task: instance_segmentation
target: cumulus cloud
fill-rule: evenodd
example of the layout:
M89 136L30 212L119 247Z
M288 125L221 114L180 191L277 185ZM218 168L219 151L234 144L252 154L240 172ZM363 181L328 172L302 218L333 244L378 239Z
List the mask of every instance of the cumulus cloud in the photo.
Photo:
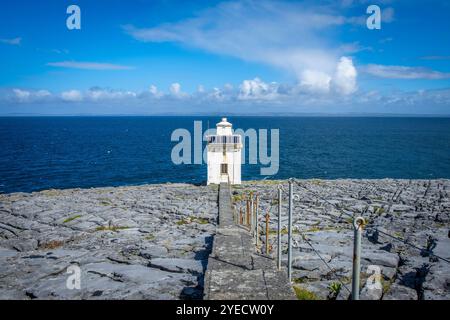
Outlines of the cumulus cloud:
M276 99L278 95L277 92L278 85L274 82L268 84L262 81L258 78L254 78L253 80L244 80L240 86L240 90L238 95L238 99L245 100L271 100Z
M90 62L70 61L63 61L61 62L51 62L47 63L48 66L64 68L78 69L91 70L129 70L134 68L130 66L128 66L108 63Z
M7 39L0 39L0 43L2 43L10 45L20 45L22 40L22 38L20 37L15 37L17 38Z
M44 100L47 98L51 97L51 93L47 90L41 90L33 91L21 89L13 89L14 98L16 101L23 102L36 102Z
M70 91L65 91L61 93L61 97L63 101L74 102L78 102L83 100L83 96L81 92L77 90L68 90Z
M334 28L354 22L341 14L341 7L328 4L319 5L308 2L272 1L262 0L258 1L245 0L220 3L216 6L202 11L195 16L191 18L147 28L140 28L129 24L123 27L126 32L137 40L145 42L175 42L185 46L198 48L218 54L236 57L243 60L263 63L283 69L294 74L300 83L314 91L326 91L337 65L344 53L348 52L348 46L337 43L333 35ZM388 11L388 19L392 15L392 11Z
M330 87L331 77L327 73L319 71L313 70L305 70L302 74L302 79L300 83L300 88L306 92L317 93L329 93Z
M134 98L138 95L135 92L131 91L124 91L120 90L106 89L98 87L93 87L85 94L86 98L94 101L105 100L120 100L130 98Z
M170 95L176 98L184 98L188 96L188 94L183 92L182 93L181 86L179 83L172 83L169 88Z
M383 78L394 79L429 79L433 80L440 79L446 79L450 78L450 73L446 73L429 69L424 67L395 66L388 65L368 64L364 69L365 72L374 76Z
M18 99L20 101L24 101L28 100L31 94L29 91L18 89L13 89L13 91L15 95Z
M203 85L198 85L197 90L198 93L204 93L205 91L205 89Z
M161 98L164 94L163 92L159 91L157 87L154 85L150 85L149 90L150 93L153 97L157 98Z
M355 67L354 67L352 59L347 57L341 57L341 58L337 66L337 69L333 79L333 84L337 92L342 94L347 95L354 93L357 89L356 78L357 80L357 72Z
M259 78L243 81L235 90L229 86L206 88L204 92L183 93L185 98L181 99L174 98L174 94L182 93L181 86L171 86L172 92L165 93L158 90L148 89L140 92L134 91L95 87L86 91L70 90L54 94L46 90L32 90L19 88L11 89L0 88L0 112L6 107L34 106L40 104L60 106L63 101L66 107L71 105L75 108L82 106L93 107L92 112L99 113L114 104L118 106L126 106L128 109L120 109L123 113L136 107L142 107L141 111L151 113L155 110L162 112L171 112L175 110L188 114L197 111L203 113L223 111L246 114L258 114L266 112L278 113L316 112L336 113L348 112L403 113L432 113L449 114L450 89L436 90L420 90L408 92L397 92L383 93L375 91L367 91L358 90L350 96L344 94L334 95L339 89L346 93L351 92L356 89L352 85L340 87L336 85L336 79L340 78L336 76L330 81L330 90L329 94L319 93L313 93L300 88L298 84L282 84L266 82ZM339 68L335 71L347 81L353 78L352 65L349 60L342 59Z

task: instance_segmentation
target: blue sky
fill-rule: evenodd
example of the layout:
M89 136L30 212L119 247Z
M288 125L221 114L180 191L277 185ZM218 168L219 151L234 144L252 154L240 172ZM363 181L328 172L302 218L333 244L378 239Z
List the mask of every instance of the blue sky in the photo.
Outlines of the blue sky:
M239 113L246 114L279 113L375 113L450 114L450 3L446 1L369 1L365 0L319 1L238 1L171 1L119 0L75 1L52 0L32 1L18 0L1 3L0 12L0 114L158 114ZM81 10L81 30L67 30L67 6L77 4ZM373 3L382 9L380 30L368 30L366 9Z

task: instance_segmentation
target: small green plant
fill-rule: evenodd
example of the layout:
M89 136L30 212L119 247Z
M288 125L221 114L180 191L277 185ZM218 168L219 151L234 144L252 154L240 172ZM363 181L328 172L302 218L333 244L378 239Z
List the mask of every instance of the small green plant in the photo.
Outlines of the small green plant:
M297 278L293 279L293 282L296 284L300 284L308 282L307 278L305 277L300 277L302 278Z
M112 231L116 232L120 230L130 229L129 228L131 227L123 226L118 226L111 225L107 226L100 226L95 229L97 231Z
M295 286L293 287L298 300L320 300L320 298L314 293L300 286Z
M272 199L271 201L271 205L278 205L278 199Z
M383 294L387 294L390 290L392 283L393 285L394 279L388 280L387 280L382 277L381 278L382 290Z
M328 287L329 291L328 298L334 301L339 294L342 286L341 283L337 282L332 282Z
M189 224L195 222L199 224L208 224L209 222L209 220L205 218L198 217L192 216L190 216L186 218L183 218L175 223L178 225L184 225Z
M63 223L67 223L76 219L80 218L82 216L80 215L76 215L71 217L70 217L64 220Z
M209 222L209 220L205 218L195 218L191 219L192 222L196 222L200 224L208 224Z
M394 232L394 236L402 240L404 240L403 234L400 232Z
M148 235L144 237L146 238L143 239L151 241L155 239L156 238L155 235L151 234Z
M177 220L176 225L182 226L181 225L189 224L191 222L186 219L182 219L178 221Z
M233 200L233 203L239 202L243 200L243 198L241 194L235 194L237 195L233 195L232 202Z

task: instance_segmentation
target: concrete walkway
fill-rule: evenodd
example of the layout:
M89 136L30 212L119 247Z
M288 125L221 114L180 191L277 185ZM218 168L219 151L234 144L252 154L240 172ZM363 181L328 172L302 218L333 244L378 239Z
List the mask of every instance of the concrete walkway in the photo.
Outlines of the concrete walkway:
M290 300L297 299L289 282L285 270L278 271L275 264L274 260L256 254L253 239L248 231L236 225L233 219L230 188L228 184L221 184L219 191L219 221L213 245L213 249L208 261L208 267L205 275L204 294L204 299L215 300Z

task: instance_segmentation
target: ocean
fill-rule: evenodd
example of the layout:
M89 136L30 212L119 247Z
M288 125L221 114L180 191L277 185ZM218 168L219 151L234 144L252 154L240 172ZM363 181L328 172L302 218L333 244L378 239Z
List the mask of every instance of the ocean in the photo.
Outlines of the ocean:
M171 159L172 148L179 142L171 142L171 133L178 128L184 128L193 133L195 120L202 121L203 130L215 127L220 117L166 117L126 116L120 117L0 117L0 193L29 192L53 188L79 188L132 185L152 183L181 182L200 184L206 182L206 164L175 165ZM279 169L277 175L263 177L260 173L261 164L245 164L242 168L242 180L264 179L305 178L332 179L343 178L390 178L423 179L450 178L450 118L384 117L241 117L228 117L234 128L249 129L279 129Z

